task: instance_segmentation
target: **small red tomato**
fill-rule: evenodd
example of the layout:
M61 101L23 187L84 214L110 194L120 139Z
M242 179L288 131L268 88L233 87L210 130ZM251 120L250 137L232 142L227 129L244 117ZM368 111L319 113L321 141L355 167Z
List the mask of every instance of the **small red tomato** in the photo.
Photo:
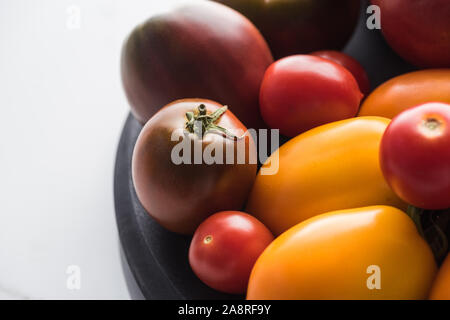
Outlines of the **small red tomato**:
M356 115L363 96L354 77L346 68L332 61L319 57L308 55L295 55L280 60L271 65L265 73L260 92L260 109L264 120L272 129L279 129L282 134L292 137L318 126L328 123L353 117Z
M450 104L440 103L428 103L405 110L394 118L386 130L381 142L380 162L383 173L387 181L395 192L405 201L417 207L433 210L450 208Z
M332 61L341 65L351 72L354 77L358 83L359 87L361 91L364 95L368 95L370 92L370 81L366 72L362 65L358 61L352 57L344 53L338 51L328 50L318 51L311 53L311 55L318 56Z
M190 246L189 253L189 260L191 267L196 275L207 285L216 290L228 293L237 294L242 294L246 292L247 286L251 271L257 259L267 246L272 242L274 238L270 231L258 220L252 216L242 212L234 211L222 211L211 216L200 225L195 233Z

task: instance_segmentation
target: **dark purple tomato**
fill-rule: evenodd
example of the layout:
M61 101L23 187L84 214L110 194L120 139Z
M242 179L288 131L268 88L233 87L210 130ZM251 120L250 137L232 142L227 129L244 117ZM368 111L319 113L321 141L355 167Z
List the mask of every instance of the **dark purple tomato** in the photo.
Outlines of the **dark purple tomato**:
M137 27L131 34L124 45L121 65L123 85L130 104L133 115L143 124L160 109L172 101L191 97L210 99L229 106L230 110L249 128L265 128L258 109L258 99L259 89L265 70L273 61L270 50L266 42L254 25L241 14L223 5L208 1L191 3L163 15L153 17Z
M350 38L358 22L360 5L360 0L243 0L215 0L231 7L247 16L261 31L269 44L276 59L291 55L305 53L320 50L341 50Z

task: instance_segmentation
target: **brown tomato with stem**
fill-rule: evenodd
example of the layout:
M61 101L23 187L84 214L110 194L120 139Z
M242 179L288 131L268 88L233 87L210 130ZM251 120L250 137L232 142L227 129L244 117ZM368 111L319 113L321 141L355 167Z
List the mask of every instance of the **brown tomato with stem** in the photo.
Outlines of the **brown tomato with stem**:
M244 205L256 175L256 149L252 136L248 134L245 126L225 107L213 101L201 99L185 99L176 101L164 107L147 122L139 136L134 150L132 162L132 176L137 195L142 205L155 220L168 230L183 234L193 234L197 226L210 215L216 212L226 210L240 210Z

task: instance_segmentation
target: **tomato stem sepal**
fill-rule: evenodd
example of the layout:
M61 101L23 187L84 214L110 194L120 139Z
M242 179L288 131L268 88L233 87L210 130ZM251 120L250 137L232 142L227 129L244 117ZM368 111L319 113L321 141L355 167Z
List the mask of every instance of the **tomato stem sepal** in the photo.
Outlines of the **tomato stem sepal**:
M416 225L419 232L428 243L433 252L436 260L439 265L443 262L449 251L450 227L450 209L440 210L429 210L420 208L413 206L409 206L407 212L408 216L413 220Z
M227 112L228 108L226 105L212 113L208 114L205 104L201 104L197 109L197 111L186 112L186 125L185 129L190 133L195 133L201 139L207 134L211 132L219 132L229 138L236 139L240 139L227 129L216 124L225 112Z

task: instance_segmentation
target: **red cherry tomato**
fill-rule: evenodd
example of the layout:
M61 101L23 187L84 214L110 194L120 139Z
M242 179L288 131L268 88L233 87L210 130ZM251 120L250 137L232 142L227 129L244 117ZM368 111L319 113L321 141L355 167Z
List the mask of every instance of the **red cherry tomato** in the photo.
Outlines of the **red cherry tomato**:
M427 103L404 111L394 118L386 130L381 142L380 159L381 168L386 179L394 191L405 201L417 207L433 210L450 208L450 104L440 103Z
M351 72L354 77L358 83L359 87L361 91L364 95L368 95L370 92L370 81L367 74L365 70L362 66L357 60L350 56L344 53L338 51L328 50L318 51L311 53L311 55L318 56L332 61L341 65Z
M279 129L282 134L292 137L313 128L327 123L354 117L358 110L360 102L363 96L353 75L346 69L340 65L324 58L307 55L295 55L280 60L271 65L265 73L260 92L260 103L261 113L266 123L273 129Z
M225 211L214 214L207 219L200 225L195 233L190 246L189 253L189 260L191 267L196 275L207 285L216 290L228 293L237 294L241 294L245 293L252 268L258 258L263 251L274 239L270 231L257 219L245 213L234 211Z

